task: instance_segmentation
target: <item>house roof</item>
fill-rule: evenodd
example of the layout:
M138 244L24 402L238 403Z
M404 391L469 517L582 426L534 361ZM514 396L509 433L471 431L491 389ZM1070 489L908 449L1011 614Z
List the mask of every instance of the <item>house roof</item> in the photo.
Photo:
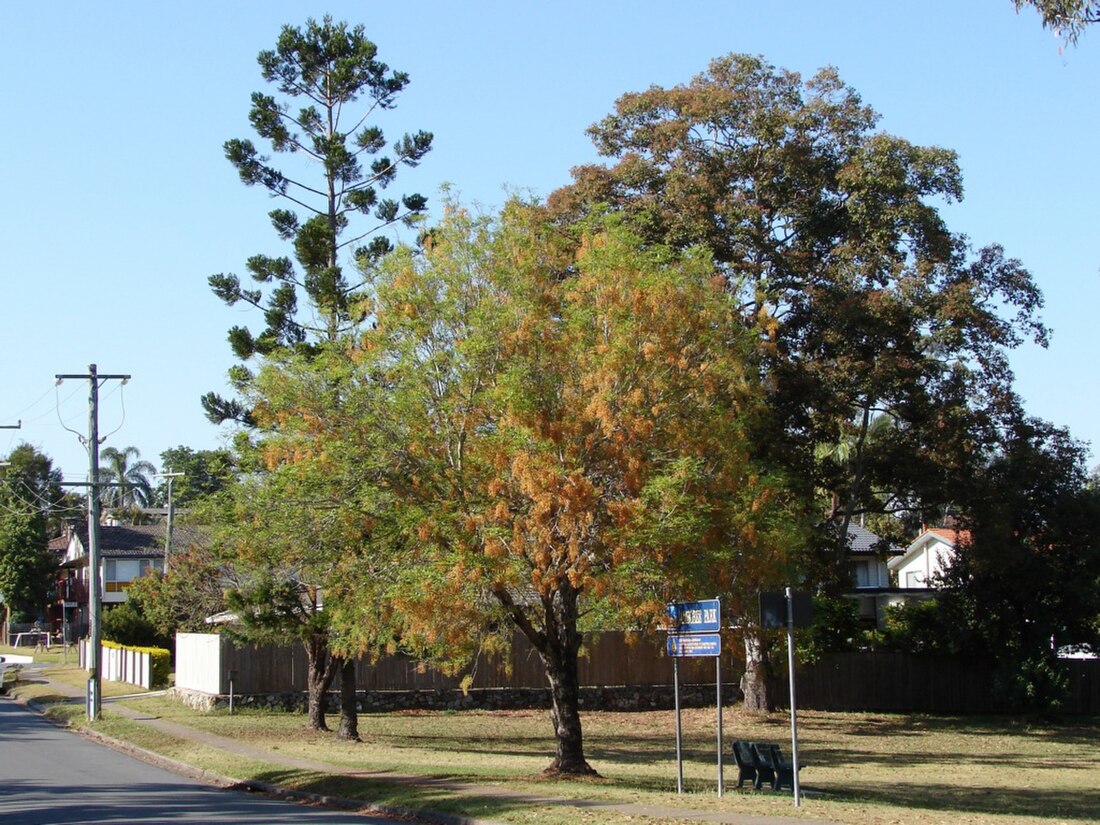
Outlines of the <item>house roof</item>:
M849 524L848 529L849 544L848 551L853 554L866 555L884 553L891 555L903 553L903 548L888 544L878 535L858 525Z
M99 550L101 558L155 558L164 556L166 524L161 522L149 525L101 525L99 532ZM173 526L173 548L180 549L203 540L203 533L194 527L186 526ZM80 545L82 560L87 554L87 525L83 524L76 528L76 537Z
M969 531L959 531L952 528L928 528L917 537L918 541L926 535L931 534L939 538L953 547L957 545L960 539L964 541L969 540Z
M914 540L905 550L903 554L888 561L887 565L890 570L895 570L904 565L918 555L926 551L928 547L935 543L946 545L949 550L953 552L960 541L966 542L969 538L969 531L959 531L952 528L927 528L917 536Z

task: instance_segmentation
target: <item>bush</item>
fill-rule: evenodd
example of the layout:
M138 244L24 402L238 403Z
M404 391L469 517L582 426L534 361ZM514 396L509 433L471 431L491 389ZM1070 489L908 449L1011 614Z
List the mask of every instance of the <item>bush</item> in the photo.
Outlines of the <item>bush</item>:
M939 601L934 598L911 603L886 607L884 611L884 626L879 636L879 646L883 649L899 652L919 654L953 654L962 652L962 629L947 618Z
M101 622L102 638L125 646L152 646L164 648L169 647L169 640L158 632L134 603L128 601L103 611Z
M813 595L813 624L807 632L798 634L798 657L801 662L814 663L827 653L858 650L866 644L866 635L859 618L858 604L850 598Z

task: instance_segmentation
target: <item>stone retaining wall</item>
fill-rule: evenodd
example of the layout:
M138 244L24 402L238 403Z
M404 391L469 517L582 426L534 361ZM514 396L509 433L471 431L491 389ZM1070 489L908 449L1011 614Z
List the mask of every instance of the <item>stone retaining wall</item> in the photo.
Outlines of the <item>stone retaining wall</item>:
M363 713L408 710L466 710L549 709L551 702L549 689L494 688L490 689L471 689L465 694L458 690L376 691L359 691L357 695L358 710ZM582 710L633 711L672 709L674 705L673 686L631 686L627 687L581 687L580 702ZM305 712L307 696L301 692L234 695L234 707ZM229 695L215 695L193 690L174 688L169 691L169 696L196 710L209 711L228 707ZM681 707L713 706L716 696L715 684L705 685L685 685L681 687ZM723 704L734 704L742 699L741 691L734 684L723 684ZM339 692L333 691L326 696L326 712L335 713L339 711Z

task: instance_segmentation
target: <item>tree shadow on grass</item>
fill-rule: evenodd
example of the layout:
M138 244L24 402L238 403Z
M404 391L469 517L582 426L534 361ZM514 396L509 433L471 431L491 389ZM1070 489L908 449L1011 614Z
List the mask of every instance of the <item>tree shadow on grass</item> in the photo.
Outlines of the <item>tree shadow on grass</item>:
M990 717L956 716L890 715L881 717L864 717L857 721L837 723L824 719L808 726L811 730L816 727L843 735L859 737L878 737L882 736L917 737L933 733L1038 738L1062 744L1093 744L1100 736L1100 719L1093 717L1068 717L998 716Z
M555 792L565 782L572 784L579 781L585 785L617 785L614 781L589 776L578 780L546 779L545 790L510 790L504 785L497 792L484 794L456 789L445 779L423 778L408 782L396 782L380 779L343 776L320 777L304 781L292 771L268 771L257 777L262 781L278 785L293 785L298 791L347 800L360 800L364 806L379 806L385 809L400 809L431 812L494 820L516 815L529 816L535 808L614 808L625 803L620 801L579 798L573 799ZM652 787L631 783L637 790L674 791L674 785L663 784ZM517 782L535 782L542 777L516 777ZM567 814L561 821L571 821Z
M1076 790L1060 788L986 787L966 787L941 783L923 783L917 784L878 785L854 784L844 788L825 788L831 798L943 811L1083 820L1087 822L1095 822L1100 808L1100 792L1092 789Z

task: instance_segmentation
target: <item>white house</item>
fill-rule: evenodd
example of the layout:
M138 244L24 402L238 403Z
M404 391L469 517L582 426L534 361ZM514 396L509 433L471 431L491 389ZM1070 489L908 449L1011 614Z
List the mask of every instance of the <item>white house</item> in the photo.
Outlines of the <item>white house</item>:
M931 528L924 531L907 547L903 554L891 559L887 563L888 570L895 576L899 589L903 591L918 591L927 590L935 586L935 579L946 570L955 556L959 542L967 539L968 534L948 528Z

